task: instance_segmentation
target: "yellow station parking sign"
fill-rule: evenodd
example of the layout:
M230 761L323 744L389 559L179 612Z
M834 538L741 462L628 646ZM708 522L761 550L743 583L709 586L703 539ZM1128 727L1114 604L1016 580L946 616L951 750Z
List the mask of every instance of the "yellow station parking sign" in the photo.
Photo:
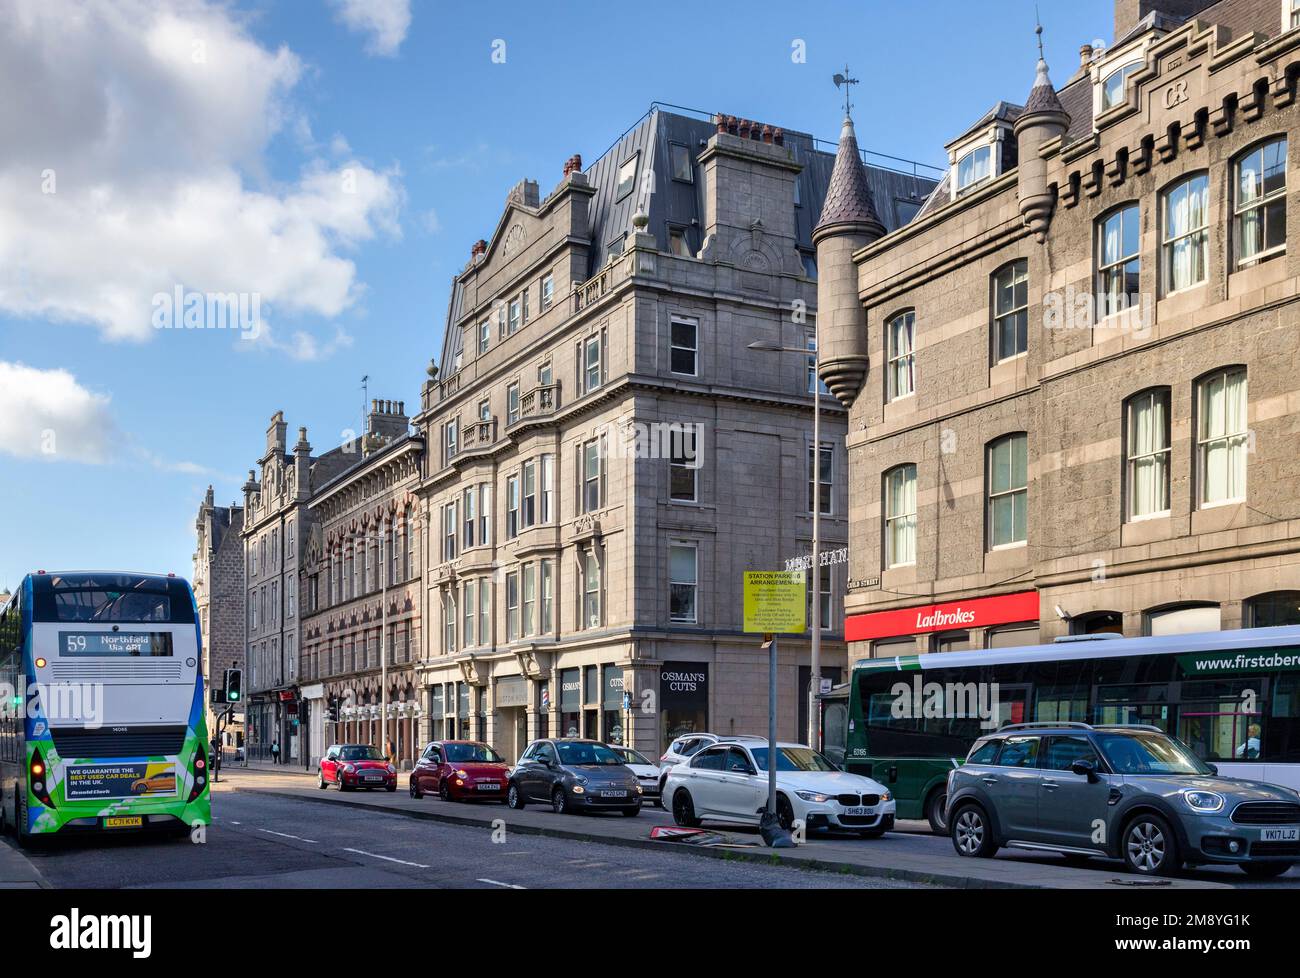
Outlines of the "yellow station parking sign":
M806 628L806 614L805 573L801 571L746 571L744 575L743 600L744 631L751 633L802 633Z

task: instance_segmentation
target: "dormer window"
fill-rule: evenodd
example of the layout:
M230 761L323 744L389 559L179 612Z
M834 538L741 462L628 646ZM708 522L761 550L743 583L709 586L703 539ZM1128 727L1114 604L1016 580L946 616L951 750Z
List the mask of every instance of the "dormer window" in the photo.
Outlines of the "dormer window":
M957 188L959 194L992 177L992 147L985 145L972 150L959 160L957 166Z
M1101 84L1101 111L1105 111L1124 103L1126 99L1126 86L1127 78L1145 63L1141 60L1134 60L1122 65L1107 74Z

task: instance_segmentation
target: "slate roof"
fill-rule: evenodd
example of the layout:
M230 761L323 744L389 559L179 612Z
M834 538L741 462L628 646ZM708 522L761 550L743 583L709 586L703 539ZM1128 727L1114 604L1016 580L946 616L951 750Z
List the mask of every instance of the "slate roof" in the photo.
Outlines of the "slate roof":
M819 220L814 230L845 224L874 225L883 233L884 229L876 212L872 195L862 164L852 119L846 116L843 123L834 165Z

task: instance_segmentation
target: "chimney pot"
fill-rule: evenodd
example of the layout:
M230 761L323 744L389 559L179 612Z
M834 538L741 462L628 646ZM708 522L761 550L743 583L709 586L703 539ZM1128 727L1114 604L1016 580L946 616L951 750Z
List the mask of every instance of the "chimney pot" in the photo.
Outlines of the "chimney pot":
M1083 44L1080 49L1080 64L1084 69L1090 65L1094 51L1094 49L1091 44Z

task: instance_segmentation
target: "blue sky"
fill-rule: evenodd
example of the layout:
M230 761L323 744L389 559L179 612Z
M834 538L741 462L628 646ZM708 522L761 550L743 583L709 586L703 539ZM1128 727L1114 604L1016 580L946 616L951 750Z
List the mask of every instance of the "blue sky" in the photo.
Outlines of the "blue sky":
M12 0L0 36L0 85L25 93L16 114L0 113L0 513L0 587L39 567L119 567L191 573L194 516L207 484L228 504L261 453L267 419L278 408L323 451L360 422L362 374L369 374L371 396L416 402L425 364L439 346L451 275L466 263L473 240L491 235L509 187L526 176L550 191L572 153L591 163L656 100L758 119L831 139L838 133L839 97L829 77L847 61L862 83L855 94L859 141L866 148L938 165L944 145L999 98L1022 102L1033 80L1035 55L1033 0L818 3L458 4L416 0L298 0L292 3L119 0L74 16L72 0ZM157 330L151 324L153 294L187 290L258 293L269 330L252 343L227 330ZM1058 85L1077 67L1079 44L1111 38L1112 3L1040 0L1047 55ZM796 41L804 42L806 63L791 60ZM492 59L497 40L504 41L504 63Z

